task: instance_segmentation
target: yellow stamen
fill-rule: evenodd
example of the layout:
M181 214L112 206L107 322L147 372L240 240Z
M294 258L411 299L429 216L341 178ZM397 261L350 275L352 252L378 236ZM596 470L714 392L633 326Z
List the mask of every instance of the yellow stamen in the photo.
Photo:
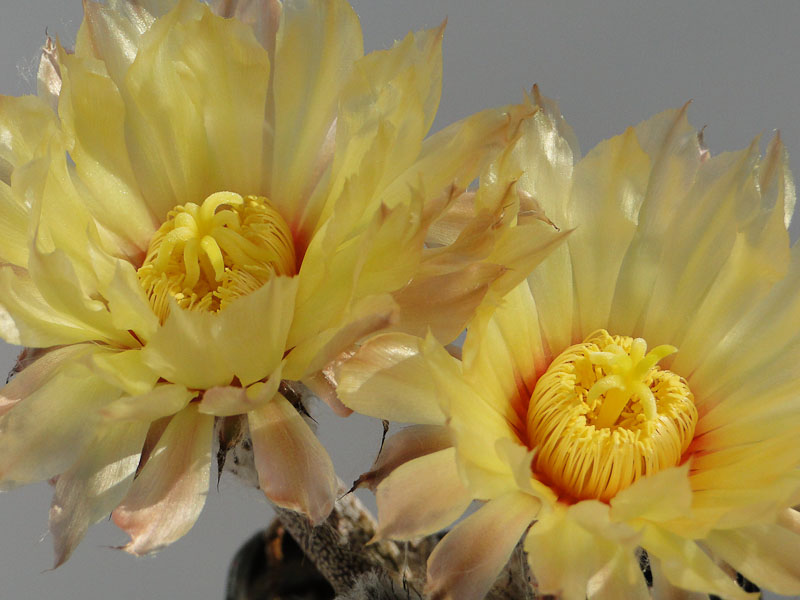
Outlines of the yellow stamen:
M138 271L139 279L149 298L153 309L163 322L167 318L171 297L184 309L217 311L237 297L254 291L275 275L295 275L296 261L293 239L284 220L265 198L257 196L244 197L231 192L218 192L211 195L200 205L191 202L174 208L152 239L145 261Z
M606 501L641 477L678 464L692 438L697 420L694 398L684 379L670 371L658 368L656 363L678 350L665 344L648 352L644 339L610 335L602 329L581 343L568 348L557 357L536 384L529 407L528 420L530 444L538 449L533 467L537 473L546 477L568 497L579 499L595 498Z

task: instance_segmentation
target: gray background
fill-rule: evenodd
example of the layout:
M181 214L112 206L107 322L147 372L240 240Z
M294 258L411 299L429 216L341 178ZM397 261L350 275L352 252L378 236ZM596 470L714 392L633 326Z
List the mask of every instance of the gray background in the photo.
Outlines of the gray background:
M800 172L800 46L795 33L800 24L800 3L794 0L764 2L676 0L643 4L640 0L595 2L519 0L362 0L353 2L362 19L367 50L386 47L412 29L435 26L448 17L444 48L444 91L435 129L489 106L519 101L523 90L538 82L544 94L560 99L561 108L578 135L584 153L595 144L658 111L694 100L689 119L698 127L706 125L706 141L713 153L740 148L761 132L767 138L779 127L791 154L795 174ZM55 572L43 572L51 566L51 543L46 534L50 492L46 484L33 485L0 497L0 599L35 599L40 598L221 599L228 562L239 545L253 532L272 518L259 493L224 477L219 491L211 490L205 510L192 532L156 556L138 559L108 548L125 542L124 536L109 522L95 526L69 562ZM46 30L70 43L82 18L80 0L0 0L0 93L18 95L32 90L38 50ZM330 419L322 406L317 412L321 422L320 435L332 453L341 477L350 481L369 466L380 436L380 425L366 418ZM4 345L0 349L0 373L11 368L17 349Z

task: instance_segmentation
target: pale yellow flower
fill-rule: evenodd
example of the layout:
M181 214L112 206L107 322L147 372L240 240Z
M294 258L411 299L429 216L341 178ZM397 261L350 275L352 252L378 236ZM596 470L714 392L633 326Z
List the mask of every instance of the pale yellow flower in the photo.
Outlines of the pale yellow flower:
M683 597L687 590L732 598L749 597L732 580L727 564L760 586L785 594L800 594L800 515L790 508L800 500L800 392L800 261L786 234L796 197L783 146L776 136L761 159L756 141L747 149L710 158L681 110L665 112L601 144L580 160L572 134L552 105L529 121L512 154L526 172L517 185L522 198L535 198L555 224L572 231L566 241L495 307L483 307L469 327L460 361L432 339L385 333L367 342L340 371L340 393L346 404L370 414L416 423L389 440L384 454L362 481L377 491L381 536L405 539L434 532L456 520L474 499L487 502L449 531L428 560L428 590L433 598L478 599L484 596L521 538L539 591L569 600L650 597L635 554L640 546L651 556L655 598Z
M260 485L270 500L321 521L331 509L337 487L331 461L310 428L278 388L282 380L304 381L334 403L323 368L365 334L388 327L419 332L435 317L441 341L454 337L490 287L509 287L505 268L528 261L496 246L502 199L477 211L472 234L425 250L423 242L431 223L447 210L439 230L469 198L460 193L515 132L529 105L481 112L426 139L440 97L442 28L411 34L390 49L364 56L359 20L345 0L220 1L210 7L195 0L110 0L109 5L87 2L74 54L48 42L41 65L39 97L0 98L0 334L11 343L50 349L4 388L0 401L0 481L4 488L57 476L51 519L58 564L68 557L89 525L113 511L114 521L132 537L125 549L140 555L173 542L189 530L199 515L208 489L213 419L246 414ZM528 247L534 255L558 239L544 234Z

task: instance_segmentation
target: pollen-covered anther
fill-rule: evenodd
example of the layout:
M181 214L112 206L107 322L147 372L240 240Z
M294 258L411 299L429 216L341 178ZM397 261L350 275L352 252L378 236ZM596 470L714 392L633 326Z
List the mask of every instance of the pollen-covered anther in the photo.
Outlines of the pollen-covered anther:
M152 239L144 262L137 273L154 311L163 322L168 315L171 297L182 307L193 310L217 311L236 298L254 291L275 275L294 275L296 271L296 258L293 239L287 224L266 198L258 196L243 197L231 192L217 192L207 197L200 205L190 202L172 209Z
M679 464L683 454L691 442L698 417L693 395L682 376L658 367L659 361L678 350L672 346L659 346L648 352L645 339L612 335L601 329L581 343L568 348L557 357L536 384L528 410L529 443L538 450L532 468L561 491L565 498L609 500L639 478Z

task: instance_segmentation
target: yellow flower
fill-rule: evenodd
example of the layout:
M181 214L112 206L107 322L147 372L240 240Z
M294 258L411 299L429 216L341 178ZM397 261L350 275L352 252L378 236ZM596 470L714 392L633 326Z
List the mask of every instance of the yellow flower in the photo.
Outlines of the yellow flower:
M331 461L302 417L278 390L282 381L303 381L334 403L323 368L365 334L388 327L420 332L435 316L442 342L455 335L490 288L509 287L505 267L526 261L497 246L502 198L476 212L471 235L424 250L423 241L434 220L442 237L455 211L471 199L461 193L531 111L526 105L484 111L426 139L440 96L442 28L411 34L389 49L364 56L358 17L344 0L217 1L210 7L195 0L111 0L108 5L88 1L74 54L49 41L41 60L38 97L0 98L0 334L9 342L48 350L3 390L0 401L0 482L4 488L57 476L51 519L58 564L66 560L89 526L113 510L114 521L132 537L125 549L137 555L155 550L183 536L198 518L208 487L213 419L246 414L261 488L274 503L306 513L316 524L326 517L334 501L336 482ZM537 241L543 250L557 238L552 234ZM464 251L478 262L467 265Z
M550 218L572 234L522 283L493 307L483 307L470 325L459 361L433 339L390 333L371 338L340 371L340 394L347 405L370 414L418 424L392 437L377 464L360 480L376 490L381 536L403 539L431 533L453 522L475 498L487 502L448 532L428 560L428 590L433 598L478 599L484 596L522 537L539 592L570 600L650 597L635 554L641 546L651 558L654 596L679 597L688 590L732 598L749 597L732 580L727 564L757 584L784 594L800 594L800 515L790 507L800 501L800 400L797 371L800 330L800 262L786 232L796 197L783 146L776 136L761 159L756 141L747 149L710 158L681 110L665 112L601 144L579 161L573 136L553 105L540 99L547 108L528 121L512 155L526 172L517 185L522 198L535 198Z

